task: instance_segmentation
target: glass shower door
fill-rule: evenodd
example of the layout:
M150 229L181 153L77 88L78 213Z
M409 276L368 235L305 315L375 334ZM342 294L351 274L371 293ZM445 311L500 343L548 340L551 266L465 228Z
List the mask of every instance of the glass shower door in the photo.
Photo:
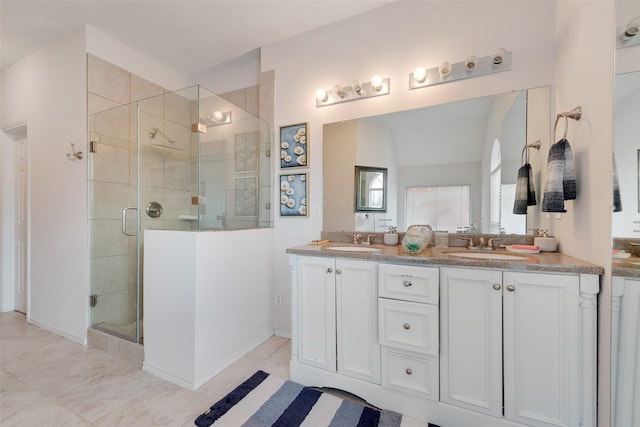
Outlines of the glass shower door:
M192 131L192 123L197 123L198 88L194 87L153 97L92 115L90 119L90 130L93 149L90 155L90 214L92 290L91 307L91 326L132 341L143 343L143 281L144 230L152 229L175 230L197 230L199 225L199 206L190 204L192 196L197 195L198 171L197 166L199 133Z
M91 255L91 326L138 343L138 279L139 251L138 198L137 177L138 173L137 156L138 145L135 132L130 132L136 121L136 105L125 105L90 116L90 127L92 147L89 157L90 164L89 177L89 216Z

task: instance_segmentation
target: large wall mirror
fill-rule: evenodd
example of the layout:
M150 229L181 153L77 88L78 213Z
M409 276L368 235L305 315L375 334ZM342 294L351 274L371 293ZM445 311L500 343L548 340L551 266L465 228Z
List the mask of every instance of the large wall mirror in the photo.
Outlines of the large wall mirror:
M402 232L411 224L430 224L434 229L452 232L466 231L488 233L527 234L533 229L548 229L548 219L541 212L542 190L541 185L546 153L534 147L524 148L541 140L543 148L549 146L550 88L541 87L383 115L325 124L323 131L323 180L324 198L323 229L327 231L349 230L382 232L389 226L395 226ZM386 208L382 211L359 211L357 199L354 206L354 169L355 165L365 165L386 170ZM513 213L518 171L528 161L531 167L538 205L529 206L517 214Z
M616 68L613 131L614 186L613 190L614 210L612 214L613 258L612 268L611 395L611 426L624 427L638 425L640 418L640 245L640 211L640 114L640 33L632 36L634 26L636 34L640 25L640 1L616 1ZM626 253L617 252L623 249Z

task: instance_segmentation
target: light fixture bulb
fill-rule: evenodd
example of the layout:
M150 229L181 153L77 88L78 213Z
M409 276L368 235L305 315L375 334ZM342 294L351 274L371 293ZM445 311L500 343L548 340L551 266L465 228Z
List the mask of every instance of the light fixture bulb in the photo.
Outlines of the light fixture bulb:
M220 122L224 120L225 116L226 115L222 112L217 110L215 111L214 111L212 115L212 119L217 122Z
M358 80L354 80L352 84L352 88L359 96L362 92L362 87L359 81Z
M318 89L316 92L316 99L321 102L325 102L328 100L328 96L326 91L323 89Z
M637 35L640 30L640 17L635 17L637 18L634 18L628 23L622 36L623 40L629 40Z
M477 65L477 62L478 58L474 55L472 55L465 60L465 68L466 72L470 72L474 71Z
M373 88L377 91L379 91L382 89L383 83L382 77L380 75L376 74L377 75L373 75L371 79L371 84Z
M497 67L501 65L504 60L504 58L506 54L506 50L503 48L499 48L494 53L491 58L493 67Z
M334 92L339 98L343 99L346 95L346 93L340 85L336 84L334 87Z
M439 71L440 76L443 78L445 78L449 76L451 72L451 64L448 62L443 62L440 66L438 71Z
M416 81L420 83L424 82L426 78L426 69L423 67L418 67L413 71L413 76Z

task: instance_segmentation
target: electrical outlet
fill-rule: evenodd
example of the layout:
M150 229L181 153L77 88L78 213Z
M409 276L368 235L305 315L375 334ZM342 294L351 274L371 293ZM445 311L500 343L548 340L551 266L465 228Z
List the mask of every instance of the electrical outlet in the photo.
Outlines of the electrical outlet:
M274 304L277 306L282 306L283 302L283 297L282 293L275 293L274 296Z

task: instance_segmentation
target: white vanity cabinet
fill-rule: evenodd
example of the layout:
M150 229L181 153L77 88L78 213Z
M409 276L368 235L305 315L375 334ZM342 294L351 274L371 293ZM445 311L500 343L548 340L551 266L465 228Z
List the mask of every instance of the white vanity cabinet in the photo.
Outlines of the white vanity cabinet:
M303 363L351 377L375 383L380 383L380 352L377 328L377 263L373 262L335 258L309 257L298 257L298 350L298 360Z
M382 357L382 385L386 387L432 400L437 401L439 394L439 360L438 268L385 264L379 264L379 287L378 316Z
M583 399L581 381L583 359L580 296L580 278L576 275L521 272L443 267L441 271L441 401L531 426L572 426L583 425Z
M599 275L586 268L586 273L551 264L546 271L537 265L515 270L451 264L443 265L426 262L411 262L394 256L358 258L306 255L322 249L306 249L290 256L292 324L291 380L307 385L334 387L356 394L371 404L444 426L506 427L525 426L550 427L596 427L596 389L597 295L599 291Z
M613 276L612 281L612 381L611 387L612 399L612 426L627 426L636 425L640 417L640 360L637 355L640 348L640 278Z

